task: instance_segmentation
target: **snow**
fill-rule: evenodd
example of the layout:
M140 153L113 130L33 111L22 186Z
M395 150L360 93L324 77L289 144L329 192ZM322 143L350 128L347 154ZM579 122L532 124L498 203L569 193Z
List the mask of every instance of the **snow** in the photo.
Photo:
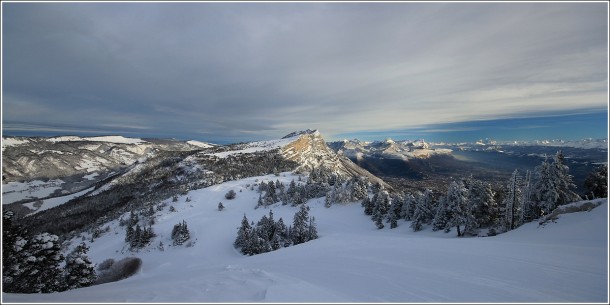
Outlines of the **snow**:
M58 137L48 138L47 141L54 142L77 141L86 141L101 142L105 142L123 144L132 144L147 143L144 140L136 138L128 138L121 136L111 136L89 137L67 136L60 136Z
M100 174L96 172L93 172L93 173L83 176L83 179L92 180L93 180Z
M188 141L187 140L187 145L188 144L202 148L210 148L215 146L213 145L208 143L192 140Z
M265 180L279 180L287 184L298 177L288 173L233 181L190 192L173 204L170 198L164 201L176 208L177 212L168 212L169 206L158 212L154 230L157 236L150 246L137 253L127 252L124 240L125 230L115 220L109 224L110 230L92 243L89 255L93 262L99 263L108 258L120 259L127 256L140 257L143 261L142 269L134 276L122 281L58 293L22 295L2 293L3 302L295 302L589 302L607 302L608 288L608 204L605 198L602 205L588 212L564 214L554 222L541 226L533 221L513 231L493 237L469 238L456 238L455 233L433 232L429 228L414 233L409 227L409 222L399 221L399 228L377 230L358 202L325 208L323 198L309 200L310 215L315 216L320 238L307 243L253 256L243 256L232 245L244 212L250 221L257 222L269 209L254 209L259 195L247 186ZM188 223L193 242L192 247L172 247L170 238L172 226L184 220ZM272 207L276 221L282 217L287 225L292 224L292 217L299 208L277 204ZM226 200L223 194L232 189L238 194L234 200ZM160 240L165 246L165 252L155 250ZM222 211L216 210L219 200L227 207ZM80 243L81 239L76 238L72 244Z
M57 190L62 188L61 185L65 182L57 178L46 182L40 180L36 180L27 182L10 182L6 184L2 184L2 203L7 204L19 201L25 199L31 199L48 197Z
M221 158L225 158L228 156L241 153L251 153L263 151L267 151L283 147L297 140L300 135L297 135L292 137L273 140L252 142L245 144L243 149L238 150L228 151L210 154Z
M31 209L36 210L28 215L31 215L39 212L45 210L61 205L75 198L82 196L95 188L90 188L80 192L74 193L69 195L58 197L47 199L42 201L42 204L38 208L34 206L34 203L32 202L24 204L26 206Z
M4 151L5 147L15 146L20 145L26 144L30 142L28 139L22 138L2 138L2 151Z

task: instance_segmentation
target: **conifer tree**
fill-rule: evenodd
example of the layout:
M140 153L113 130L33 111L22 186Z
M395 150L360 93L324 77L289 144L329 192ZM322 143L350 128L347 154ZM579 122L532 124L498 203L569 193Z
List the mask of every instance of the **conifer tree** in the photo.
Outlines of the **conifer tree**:
M505 212L505 226L507 231L513 229L517 227L518 213L518 208L521 204L520 203L521 197L522 199L520 186L521 182L521 177L516 169L511 176L508 182L507 187L507 194L504 200Z
M540 211L541 215L540 216L548 214L556 207L557 202L559 199L559 195L556 189L555 182L552 176L552 172L551 165L546 158L540 165L535 168L536 174L536 181L535 190L537 202L537 207Z
M172 228L171 238L173 241L173 245L181 245L189 239L190 239L190 233L188 229L187 223L183 220L182 223L177 223L179 224L174 225L173 230Z
M426 191L422 194L418 195L415 209L413 217L413 221L411 225L414 231L420 231L423 227L424 224L428 224L433 218L433 201L432 192L430 189L426 189Z
M234 246L237 248L241 248L245 246L249 241L251 237L252 233L252 228L245 214L242 220L241 225L238 229L238 232L236 240L234 242Z
M608 190L608 171L607 164L603 164L588 174L585 180L584 185L590 194L592 199L595 198L607 198Z
M558 199L555 206L563 205L580 200L580 196L573 191L576 187L573 181L573 177L569 173L569 167L565 163L565 158L563 153L560 149L556 154L553 159L552 170L552 176L555 181L554 185L558 194Z
M400 215L402 219L404 219L408 221L412 220L413 215L415 208L415 197L410 193L406 193L404 196L404 201L402 206L401 213Z
M452 216L450 210L449 212L448 207L447 196L441 196L438 201L438 202L434 218L432 222L432 227L433 231L441 230L445 229L447 233L451 229L447 227L449 220Z
M447 211L449 215L445 228L448 229L452 227L456 227L458 237L463 236L463 232L461 227L467 223L469 210L468 205L467 199L468 197L467 190L462 182L455 182L455 181L451 183L447 192L446 200L447 206Z
M66 289L65 281L60 264L65 258L62 254L58 236L44 232L35 236L27 243L25 250L27 259L23 267L22 276L19 283L21 292L36 293L45 293L62 291Z
M95 266L87 256L89 248L85 243L81 243L69 254L66 256L65 263L65 272L67 288L72 289L91 286L96 279Z
M291 234L292 240L294 245L296 245L309 241L309 223L308 225L309 219L309 212L310 208L306 205L301 205L300 210L294 215L292 229Z

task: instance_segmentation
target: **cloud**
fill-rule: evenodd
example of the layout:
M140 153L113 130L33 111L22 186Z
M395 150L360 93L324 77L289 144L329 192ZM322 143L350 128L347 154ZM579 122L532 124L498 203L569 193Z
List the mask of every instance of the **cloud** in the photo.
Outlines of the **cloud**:
M79 3L4 3L3 7L4 45L3 120L27 123L69 124L86 128L147 132L150 136L211 137L242 140L278 137L296 129L317 128L328 136L369 130L380 131L454 122L607 107L607 5L602 3Z

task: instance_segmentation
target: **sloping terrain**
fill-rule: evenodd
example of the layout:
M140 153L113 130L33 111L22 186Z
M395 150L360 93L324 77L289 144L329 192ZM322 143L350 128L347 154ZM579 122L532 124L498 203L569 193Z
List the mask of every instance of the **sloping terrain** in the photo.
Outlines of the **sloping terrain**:
M134 276L122 281L58 293L26 295L2 294L4 302L324 302L607 302L608 284L608 207L606 199L599 199L604 203L590 211L565 214L543 227L531 222L513 231L493 237L471 238L455 238L455 232L446 233L427 230L415 233L409 227L409 223L401 220L398 228L377 230L358 203L325 207L323 198L309 200L310 215L315 216L320 239L256 256L244 256L231 246L244 213L254 223L271 209L254 209L259 194L250 187L265 180L287 182L300 177L287 173L235 180L189 192L172 202L171 197L163 201L168 205L158 212L153 228L157 235L151 245L137 253L128 253L124 239L125 229L115 221L108 224L109 230L91 244L90 258L97 264L108 258L120 259L127 256L140 257L143 261L142 269ZM191 246L171 246L170 235L172 227L183 220L187 221L191 234ZM298 207L271 205L276 220L282 217L288 225ZM238 194L234 200L226 200L223 194L232 189ZM217 205L222 200L226 209L218 212ZM160 241L166 246L164 252L156 249ZM72 246L82 240L75 237Z

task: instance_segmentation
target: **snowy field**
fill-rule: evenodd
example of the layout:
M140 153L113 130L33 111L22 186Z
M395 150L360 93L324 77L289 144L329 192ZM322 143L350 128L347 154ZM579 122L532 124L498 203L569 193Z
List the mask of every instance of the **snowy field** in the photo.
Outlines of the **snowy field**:
M61 185L65 182L57 178L46 182L40 180L36 180L27 182L11 182L2 185L2 203L5 204L16 202L23 199L31 199L48 197L61 187Z
M244 256L231 246L244 212L250 221L256 222L270 210L262 208L254 210L259 195L245 186L256 182L254 177L189 192L175 203L167 200L168 206L158 215L154 229L157 237L148 248L132 254L125 250L124 229L113 222L110 230L91 244L90 258L97 264L108 258L120 259L132 255L143 259L142 269L133 277L117 282L52 294L2 294L3 302L301 302L595 302L606 303L608 294L608 207L606 202L591 211L561 215L556 222L541 226L536 223L529 223L511 232L494 237L476 238L456 238L454 233L433 232L429 229L415 233L409 227L409 222L402 221L396 229L377 229L358 203L325 208L323 198L308 201L311 216L315 216L320 239L256 256ZM170 233L173 225L186 220L191 233L192 247L171 247ZM272 209L276 220L282 217L287 225L292 223L292 216L299 208L276 204ZM279 177L271 175L263 178L289 183L293 176L286 172ZM224 195L231 188L238 193L234 200L225 200ZM160 240L166 246L163 252L156 249ZM217 210L219 200L226 206L224 211ZM168 212L169 205L173 205L177 212Z

